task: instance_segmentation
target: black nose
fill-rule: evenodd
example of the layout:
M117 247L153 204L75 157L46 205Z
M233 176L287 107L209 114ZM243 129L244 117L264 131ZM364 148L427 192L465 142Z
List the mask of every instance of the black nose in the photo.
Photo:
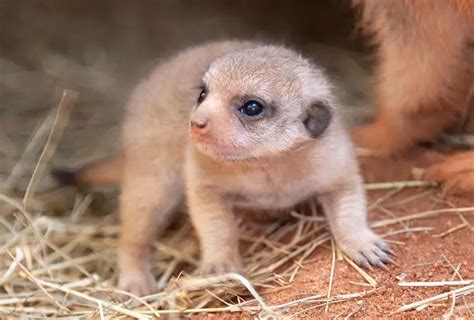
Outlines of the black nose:
M208 123L207 121L191 121L191 126L197 129L203 129L207 127Z

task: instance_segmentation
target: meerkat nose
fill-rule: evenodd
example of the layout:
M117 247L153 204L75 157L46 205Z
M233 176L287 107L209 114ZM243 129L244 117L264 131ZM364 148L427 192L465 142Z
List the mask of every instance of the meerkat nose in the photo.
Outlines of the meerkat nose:
M191 127L195 129L201 129L199 130L205 129L208 125L208 121L206 120L198 120L200 121L191 120Z

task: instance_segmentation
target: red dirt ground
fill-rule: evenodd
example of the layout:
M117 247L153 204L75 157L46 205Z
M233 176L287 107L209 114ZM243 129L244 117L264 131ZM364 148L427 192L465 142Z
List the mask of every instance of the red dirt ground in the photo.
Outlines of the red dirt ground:
M397 224L376 230L380 235L408 227L432 227L430 231L403 233L385 238L392 241L391 245L396 253L398 266L391 264L388 271L383 270L367 271L377 281L379 289L369 295L359 299L330 305L327 314L323 307L314 308L314 304L301 305L290 310L297 319L344 318L354 311L353 318L427 319L439 318L450 310L452 300L439 302L420 311L414 311L392 314L401 306L450 290L450 288L399 287L397 277L404 277L403 281L432 281L453 280L454 267L460 266L459 272L463 279L474 279L474 214L463 214L470 225L441 237L436 236L464 222L457 213L450 213L427 219L420 219L409 221L404 224ZM461 198L440 195L439 189L414 188L403 190L381 204L388 210L374 209L369 212L369 219L387 219L392 215L397 217L435 209L454 207L474 207L474 198L471 194ZM326 294L328 289L332 253L328 246L327 250L318 250L305 262L304 267L290 286L276 292L262 293L269 305L284 303L315 294ZM389 181L409 179L412 168L419 163L419 157L413 160L384 161L364 160L362 166L367 182L384 180ZM369 287L354 284L350 282L364 282L360 275L344 261L336 261L332 295L352 293L369 290ZM456 307L471 304L470 309L454 312L457 317L474 318L474 297L473 294L462 299L457 299ZM198 315L198 319L216 318L225 319L253 318L253 314L217 314L215 315ZM371 203L390 192L390 190L368 192Z

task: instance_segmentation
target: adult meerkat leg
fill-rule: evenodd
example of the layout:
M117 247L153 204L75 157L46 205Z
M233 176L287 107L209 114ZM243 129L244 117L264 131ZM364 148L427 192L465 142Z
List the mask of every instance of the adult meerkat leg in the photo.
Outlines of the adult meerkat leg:
M241 272L243 268L239 252L239 242L237 226L231 207L218 195L210 189L198 189L190 188L188 195L189 212L193 224L197 232L200 241L202 256L201 260L202 265L201 270L205 274L228 272Z
M183 193L181 179L178 174L156 162L147 162L145 166L141 166L139 162L128 160L124 173L120 203L121 223L119 253L119 268L120 272L119 287L124 290L140 296L152 293L155 289L155 280L152 273L151 259L153 243L157 236L161 232L169 225L172 220L171 216L175 208L182 199Z
M459 194L474 195L474 151L466 151L451 156L447 156L446 159L428 168L426 175L428 179L442 183L442 190L446 193Z
M361 179L356 180L347 184L339 190L323 194L318 198L322 205L329 222L331 230L339 247L358 264L366 266L382 266L390 260L388 254L389 249L382 239L378 236L368 227L366 213L366 200Z
M393 0L384 2L376 1L362 1L364 26L375 34L375 39L379 44L380 64L377 71L376 95L379 112L373 123L353 130L354 141L360 146L376 150L381 154L392 155L404 150L421 141L432 139L454 122L465 107L469 92L474 76L472 48L469 43L472 39L472 29L466 17L447 1L406 1Z

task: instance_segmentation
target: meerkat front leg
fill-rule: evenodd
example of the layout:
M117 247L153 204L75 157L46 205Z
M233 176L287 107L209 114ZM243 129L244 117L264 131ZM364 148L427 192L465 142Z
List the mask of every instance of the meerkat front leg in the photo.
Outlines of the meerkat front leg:
M202 273L207 274L229 272L241 272L243 268L239 252L239 243L237 226L234 217L231 206L218 194L212 188L192 186L188 188L188 201L190 217L199 237L202 255L201 260L202 265L201 269Z
M143 166L135 161L131 161L126 164L122 185L122 191L120 202L121 223L119 253L119 288L140 296L149 294L156 290L154 278L152 272L151 260L153 243L159 233L163 231L172 220L171 215L176 207L182 199L183 193L182 183L179 175L168 168L155 168L164 164L158 164L154 167L152 161Z
M368 267L372 266L381 267L390 260L388 253L390 252L389 248L382 239L378 236L368 227L367 220L367 210L365 192L363 188L363 184L360 177L345 183L340 189L323 194L319 198L329 222L331 230L338 245L350 258L360 265Z

